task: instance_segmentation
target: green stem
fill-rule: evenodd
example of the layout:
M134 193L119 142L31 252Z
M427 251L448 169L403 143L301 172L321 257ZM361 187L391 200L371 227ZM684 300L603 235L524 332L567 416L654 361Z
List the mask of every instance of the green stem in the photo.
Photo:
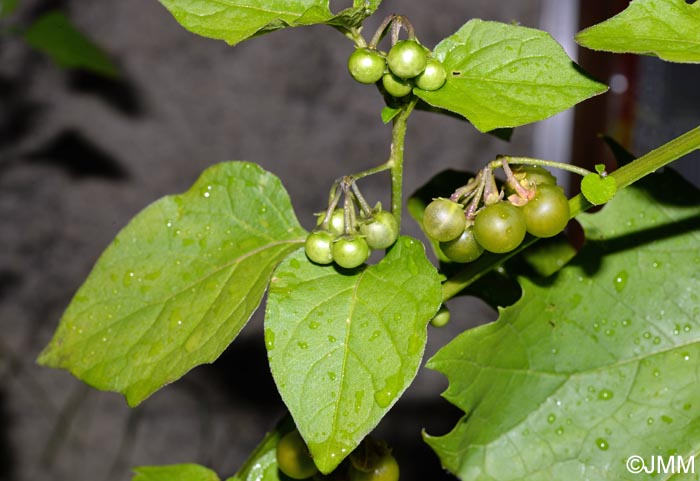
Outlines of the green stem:
M584 168L569 164L560 162L524 157L500 156L500 158L505 159L510 164L531 165L555 168L572 172L582 176L592 173L592 172ZM491 166L494 168L502 167L502 161L497 159L491 162Z
M401 227L402 209L402 191L404 150L407 121L418 101L418 97L413 97L408 103L404 105L399 114L394 118L392 128L392 139L390 157L387 163L390 165L391 173L391 182L392 186L391 195L392 212L396 218L399 228Z
M649 174L691 152L700 148L700 126L699 126L642 156L610 174L616 179L619 190L630 185ZM538 240L538 238L528 235L524 242L515 250L505 255L486 253L443 283L443 301L450 299L484 275ZM583 212L592 206L582 195L578 195L569 200L571 218Z

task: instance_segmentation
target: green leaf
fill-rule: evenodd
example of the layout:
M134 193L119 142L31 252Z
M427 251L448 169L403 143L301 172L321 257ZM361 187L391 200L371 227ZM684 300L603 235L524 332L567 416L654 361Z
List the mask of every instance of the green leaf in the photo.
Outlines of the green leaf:
M440 279L434 267L427 259L421 242L402 236L380 263L348 272L310 263L302 250L291 256L280 265L272 277L265 322L265 336L271 370L279 390L319 468L324 474L332 471L377 424L412 381L420 364L425 346L427 325L441 304Z
M609 175L604 177L595 173L591 173L584 176L581 182L581 191L586 199L593 205L601 205L607 202L614 197L617 191L617 183L615 178Z
M401 108L394 108L386 106L381 110L381 118L384 124L388 124L390 122L401 112Z
M35 49L47 55L60 67L70 69L84 69L108 77L116 77L119 72L108 56L101 48L79 31L63 13L55 11L46 14L41 17L27 29L24 35L25 40Z
M146 466L135 468L134 471L136 474L131 481L220 481L216 473L208 468L194 464L177 464L179 465L159 466Z
M513 127L541 120L567 109L584 100L607 90L606 86L587 77L548 33L539 30L495 22L490 22L474 19L465 24L458 32L439 43L432 54L442 61L448 73L447 81L441 89L430 92L415 88L414 93L428 104L460 114L472 122L477 129L484 132L498 128Z
M278 178L251 163L230 162L216 165L206 170L190 190L183 194L164 197L139 213L119 234L103 254L65 312L55 336L38 359L41 364L67 369L80 379L99 389L116 391L125 395L130 406L136 405L164 385L173 382L195 366L215 361L237 335L260 303L272 272L280 261L304 242L305 233L296 220L289 198Z
M382 0L354 0L352 7L343 10L336 15L331 12L329 6L330 0L160 0L179 23L189 31L206 37L223 40L232 45L253 37L284 28L317 24L327 24L342 28L348 28L360 26L362 21L377 9Z
M447 375L450 385L444 396L467 413L451 433L441 437L427 436L427 442L437 451L444 466L462 479L472 481L558 481L564 479L588 479L600 481L630 479L624 463L630 455L694 455L699 449L700 384L696 380L700 362L700 321L698 303L700 288L700 193L672 172L648 177L635 186L623 190L599 213L578 215L588 241L579 254L548 283L539 285L522 278L523 297L514 305L501 311L498 321L463 333L429 360L428 366Z
M0 19L8 16L14 12L19 4L19 0L0 0Z
M576 41L581 45L590 49L621 53L630 53L655 55L664 60L685 63L700 63L700 3L689 4L684 0L633 0L623 12L601 23L583 30L576 35Z

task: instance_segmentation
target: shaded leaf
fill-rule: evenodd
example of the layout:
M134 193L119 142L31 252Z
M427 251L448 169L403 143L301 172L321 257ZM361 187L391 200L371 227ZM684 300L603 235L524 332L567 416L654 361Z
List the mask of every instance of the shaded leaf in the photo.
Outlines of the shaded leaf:
M576 254L576 250L571 244L566 236L562 233L550 238L540 239L521 253L521 256L527 265L538 275L546 278L559 270L571 260Z
M653 455L673 453L688 458L700 448L699 416L700 322L697 294L700 290L700 254L700 193L671 171L660 175L653 175L622 191L599 213L578 215L588 241L578 255L547 284L537 285L522 278L523 296L514 306L501 310L498 321L463 333L429 360L429 366L448 375L450 385L444 396L467 413L451 433L441 437L425 437L441 458L443 465L465 481L591 479L596 481L631 479L624 463L633 453L648 459ZM673 193L674 204L658 204L654 198L658 191Z
M495 22L490 22L474 19L465 24L458 32L439 43L432 54L441 61L448 72L447 82L440 90L426 91L415 88L414 93L428 104L460 114L472 122L477 129L484 132L499 128L518 126L544 119L569 108L588 98L606 91L607 87L587 77L548 33L539 30Z
M189 31L206 37L223 40L232 45L253 37L284 28L318 24L326 24L346 28L359 26L363 20L377 9L382 0L354 0L353 7L345 9L336 15L331 12L329 6L331 0L160 0L179 23Z
M685 63L700 63L700 3L696 2L690 4L683 0L633 0L623 12L601 23L585 29L576 35L576 41L581 45L590 49L621 53L652 54L669 61Z
M319 469L324 473L332 471L378 423L413 380L420 364L425 346L427 325L440 306L442 300L439 275L426 257L421 242L402 236L380 263L348 272L310 263L302 250L287 258L276 270L271 282L265 322L265 337L272 374L282 396L310 450Z
M185 194L164 197L139 213L118 235L101 257L67 309L54 337L38 359L41 364L67 369L80 379L99 389L116 391L125 395L130 406L136 405L164 385L176 380L196 365L215 361L237 335L260 303L272 272L280 261L304 242L305 233L296 220L287 193L277 178L254 164L242 162L217 164L207 170Z
M0 18L6 17L13 13L16 9L19 4L19 0L2 0L0 3Z
M56 11L45 14L41 17L27 29L24 35L25 40L34 48L46 54L58 65L63 68L74 69L84 69L108 77L114 77L118 76L118 70L104 51L77 29L63 13Z
M135 475L131 481L220 481L216 473L208 468L194 464L177 464L179 465L157 466L147 466L139 467L134 469Z

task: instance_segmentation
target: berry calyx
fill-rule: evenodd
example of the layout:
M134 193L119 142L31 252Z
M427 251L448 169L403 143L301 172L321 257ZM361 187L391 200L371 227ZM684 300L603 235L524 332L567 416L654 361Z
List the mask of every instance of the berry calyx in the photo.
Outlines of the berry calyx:
M403 79L407 79L415 77L424 71L426 67L428 58L425 48L413 40L403 40L397 42L390 50L387 56L387 63L392 73L398 77Z
M386 65L385 59L375 50L367 48L361 48L354 51L348 59L348 69L352 77L358 82L366 84L372 84L380 80L384 73Z

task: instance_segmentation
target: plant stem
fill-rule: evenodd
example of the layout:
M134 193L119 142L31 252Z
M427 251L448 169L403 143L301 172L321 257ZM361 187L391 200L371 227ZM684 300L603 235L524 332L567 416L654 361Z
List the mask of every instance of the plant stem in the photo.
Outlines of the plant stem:
M632 162L609 174L616 179L619 190L632 184L647 175L689 153L700 148L700 126L699 126L638 158ZM528 235L523 243L516 250L504 255L486 253L443 283L443 301L450 299L484 275L538 240L538 238ZM579 193L569 201L571 219L593 206Z
M394 118L392 128L392 139L390 157L387 163L390 167L391 171L391 182L392 186L391 195L392 212L396 218L400 231L402 214L402 197L403 165L405 138L408 119L418 101L418 97L413 97L408 103L403 106L400 113Z
M582 176L592 173L592 172L584 168L565 163L554 161L524 157L500 156L500 159L505 159L509 164L531 165L556 168L572 172ZM502 167L503 165L501 160L498 159L491 162L491 166L494 168Z

